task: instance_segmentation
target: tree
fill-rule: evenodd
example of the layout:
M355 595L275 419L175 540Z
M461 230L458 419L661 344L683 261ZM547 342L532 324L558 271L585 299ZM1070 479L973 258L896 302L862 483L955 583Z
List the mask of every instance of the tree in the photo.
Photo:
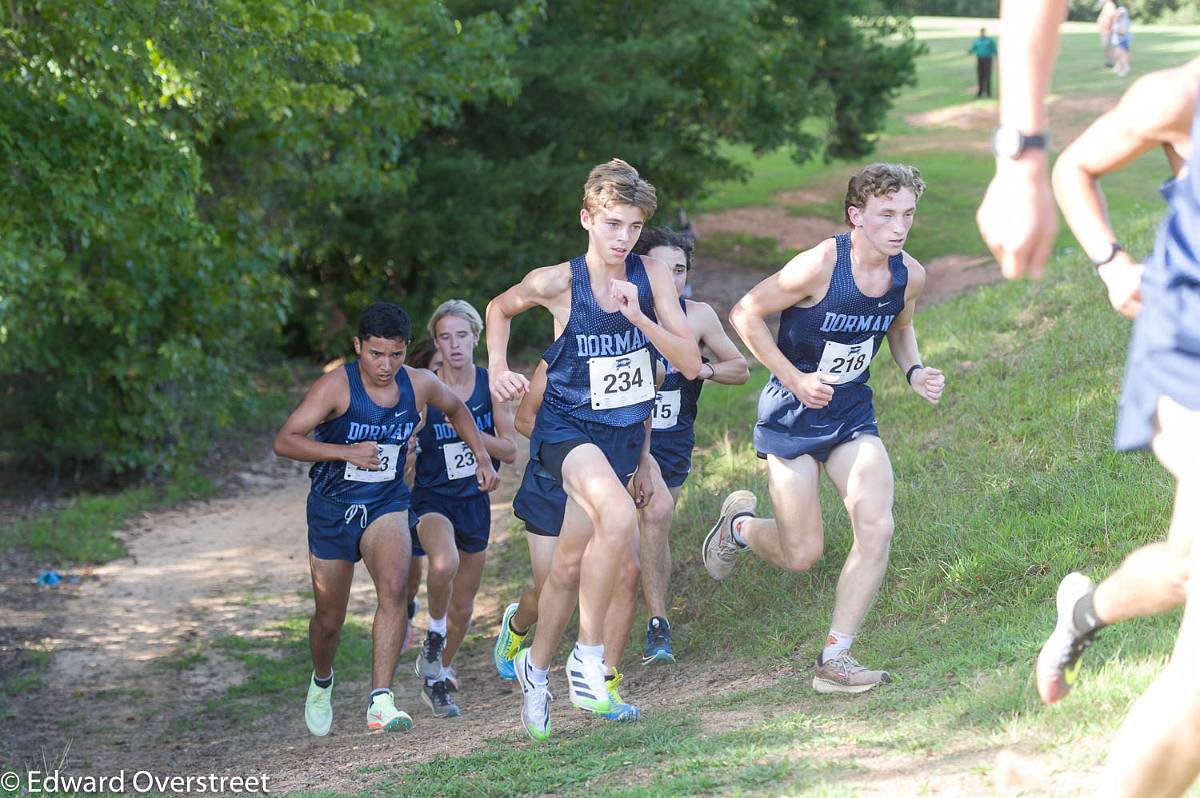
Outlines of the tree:
M590 166L617 155L631 162L658 188L665 219L671 210L699 198L713 181L738 177L742 171L726 154L726 143L745 143L760 152L786 147L799 162L814 157L862 158L870 152L893 97L913 78L917 45L907 21L884 15L869 0L677 0L671 3L631 3L627 0L555 0L529 32L528 41L511 59L520 94L466 105L460 123L426 127L413 141L414 181L406 192L347 197L329 237L342 244L336 258L327 250L307 249L296 259L293 274L315 303L305 318L329 316L334 303L358 306L380 291L422 310L453 295L481 303L531 268L576 254L583 242L576 220L583 181ZM548 327L539 321L515 333L544 343ZM454 12L466 17L481 12L485 4L460 0Z
M338 0L131 0L119 4L41 0L13 5L0 30L0 139L6 168L0 172L0 369L2 449L26 461L113 473L164 469L178 459L195 457L215 427L228 423L245 403L258 349L273 348L290 297L279 267L306 244L324 201L381 191L400 197L411 179L406 145L426 124L452 125L461 103L513 90L503 59L516 45L517 31L492 13L457 22L436 0L410 0L395 7ZM365 91L364 71L375 85L389 83L389 91Z

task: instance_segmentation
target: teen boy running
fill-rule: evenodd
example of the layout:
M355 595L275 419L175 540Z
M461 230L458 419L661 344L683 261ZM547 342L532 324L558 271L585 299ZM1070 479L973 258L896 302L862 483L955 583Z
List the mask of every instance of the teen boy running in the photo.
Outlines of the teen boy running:
M670 366L656 398L651 439L651 452L661 471L662 482L656 486L650 501L639 515L641 582L649 616L642 664L674 661L667 604L671 570L671 556L668 536L676 503L691 469L691 457L695 442L694 424L699 396L705 380L731 385L744 384L750 376L746 361L726 333L716 312L706 303L681 298L681 304L697 344L709 350L715 360L704 362L699 377L689 380ZM691 238L664 226L645 229L634 248L635 252L666 264L671 274L677 295L683 296L692 263L694 244Z
M530 460L513 501L513 512L525 525L530 553L532 583L522 594L519 601L508 606L503 615L493 650L493 659L498 675L507 680L516 680L515 660L530 629L538 621L538 604L542 589L552 568L556 569L569 589L578 590L580 559L592 532L585 514L574 515L575 525L565 524L565 512L568 498L558 481L535 461ZM606 682L611 704L609 712L597 713L610 720L626 721L640 718L640 709L622 700L618 689L623 677L619 670L620 658L629 635L636 606L640 575L637 552L639 535L635 532L626 550L604 623ZM546 367L543 360L539 365L517 412L515 423L517 430L531 439L531 448L536 448L534 421L543 399L546 383ZM661 482L654 460L644 446L638 469L629 487L640 509L650 500L655 480ZM555 558L560 537L568 539L563 560Z
M486 492L480 490L475 479L477 466L473 452L437 408L429 408L424 427L416 434L419 444L410 517L413 556L428 555L429 568L426 580L429 616L428 633L415 663L416 674L423 678L422 697L436 717L456 717L460 710L448 691L453 659L469 626L486 559L491 521L491 505ZM474 365L473 352L484 326L478 312L464 300L448 300L437 308L427 324L430 335L442 357L442 365L436 376L469 408L494 467L516 461L516 443L511 412L507 406L493 407L485 369Z
M880 440L868 381L870 364L886 335L893 358L919 396L936 405L944 387L944 374L921 364L912 317L926 280L924 268L903 250L924 185L916 168L894 164L872 164L850 178L845 201L846 219L853 228L795 256L783 269L760 283L735 305L730 320L750 350L773 374L760 396L754 442L760 457L767 458L770 495L775 518L755 517L756 496L742 489L725 498L720 517L704 541L703 558L711 577L725 579L747 547L773 564L794 571L806 571L819 559L823 548L823 530L818 494L821 465L841 495L849 513L855 539L838 582L831 629L816 662L813 688L822 693L860 693L891 680L887 671L867 670L850 655L850 646L883 581L893 532L893 474L887 451ZM765 319L781 312L778 342L772 340Z
M528 388L527 378L510 370L506 357L511 318L540 304L552 313L558 337L543 356L548 365L546 395L536 421L537 450L530 455L560 482L569 498L566 515L586 514L594 531L583 561L578 597L580 613L579 640L567 664L571 703L594 712L608 712L611 705L604 681L603 623L623 555L636 527L636 507L625 486L636 469L655 396L653 363L657 350L690 379L698 375L701 361L664 264L646 262L630 251L656 204L654 189L629 164L616 159L593 168L585 186L580 222L588 234L588 253L563 264L537 269L488 304L487 327L491 388L496 401L512 401ZM550 734L547 675L554 650L573 611L576 596L552 570L539 601L539 623L531 648L519 655L516 668L524 693L523 721L530 736L542 740ZM560 540L557 560L566 541Z
M411 717L396 708L391 687L405 629L406 579L410 556L408 525L409 491L402 478L408 438L426 404L444 413L481 462L475 478L481 490L491 491L497 478L467 406L430 373L403 366L411 326L407 314L393 303L374 303L362 315L353 345L360 359L319 377L276 435L273 448L279 456L315 463L309 472L313 484L308 497L308 535L315 610L308 629L314 668L305 705L305 721L313 735L326 736L332 724L333 661L344 620L356 561L364 560L376 588L377 607L373 624L372 686L367 712L368 731L394 731L411 729Z

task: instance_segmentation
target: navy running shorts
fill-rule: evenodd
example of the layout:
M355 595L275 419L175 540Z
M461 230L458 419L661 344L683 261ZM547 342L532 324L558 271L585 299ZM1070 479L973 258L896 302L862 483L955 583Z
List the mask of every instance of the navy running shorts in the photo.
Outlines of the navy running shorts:
M879 436L871 389L864 383L849 383L834 387L834 398L826 407L818 409L807 408L789 391L772 377L759 396L758 418L753 435L756 450L762 459L771 454L788 461L807 454L823 464L834 449L863 435Z
M562 464L568 454L576 447L588 443L595 444L604 454L621 484L625 486L636 471L645 434L645 424L640 422L624 427L613 427L597 422L581 420L555 410L543 403L535 422L536 435L540 442L537 452L532 455L557 481L562 482Z
M1200 410L1200 284L1185 280L1170 281L1161 267L1148 263L1141 285L1143 305L1134 325L1127 357L1114 443L1119 450L1148 448L1153 437L1159 399L1165 395L1189 410Z
M665 484L671 488L677 488L683 485L690 473L692 462L692 454L695 443L695 436L693 428L680 432L651 432L651 454L659 465Z
M455 496L443 496L431 491L418 490L413 492L409 523L414 556L426 556L417 533L417 525L420 518L426 514L437 513L446 517L454 528L455 543L458 550L467 553L476 553L484 551L488 545L490 535L491 509L489 495L482 493L466 498Z
M307 501L308 540L310 553L319 559L355 562L361 561L360 540L367 528L379 518L392 513L407 513L409 506L409 498L406 491L403 496L389 498L373 503L346 503L326 498L310 491Z
M568 497L557 480L537 462L532 460L528 463L520 486L513 500L513 511L515 516L524 522L526 529L529 533L545 537L558 537L562 526Z

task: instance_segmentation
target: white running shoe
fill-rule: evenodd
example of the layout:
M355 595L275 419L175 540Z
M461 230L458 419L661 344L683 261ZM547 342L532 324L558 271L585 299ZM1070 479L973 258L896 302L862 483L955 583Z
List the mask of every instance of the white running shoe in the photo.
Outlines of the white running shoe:
M518 654L515 664L516 675L523 691L522 719L523 725L527 733L535 742L548 740L551 733L550 703L553 699L547 684L538 685L532 682L528 673L528 661L530 649L524 649Z
M326 688L319 687L315 682L315 670L309 683L305 706L305 720L307 727L312 734L319 737L327 736L331 728L333 715L331 703L332 683Z
M712 578L722 580L728 577L737 561L738 556L746 547L737 543L733 536L733 523L739 516L753 516L756 505L756 498L753 493L741 489L730 494L723 502L720 515L703 542L702 551L702 559L706 569Z
M612 711L611 698L606 681L606 668L602 660L582 659L573 649L566 666L568 681L570 702L579 709L602 714Z
M372 699L367 711L368 732L375 732L385 731L390 732L411 730L412 720L408 714L395 708L393 692L389 691L375 695Z

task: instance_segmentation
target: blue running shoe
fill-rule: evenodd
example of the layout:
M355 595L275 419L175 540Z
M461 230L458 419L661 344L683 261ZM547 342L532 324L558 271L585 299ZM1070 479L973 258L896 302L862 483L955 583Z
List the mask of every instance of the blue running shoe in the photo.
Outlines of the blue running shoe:
M610 711L596 714L603 718L620 722L627 722L640 720L640 709L636 706L624 702L617 689L623 678L622 674L614 668L612 675L606 677L606 686L610 699Z
M651 618L648 624L643 660L643 666L655 663L672 663L676 660L673 655L669 623L665 617L656 616Z
M502 618L500 628L493 648L493 660L494 666L500 678L511 681L516 679L514 662L526 635L519 635L512 631L510 623L518 608L518 603L512 603L507 606Z

